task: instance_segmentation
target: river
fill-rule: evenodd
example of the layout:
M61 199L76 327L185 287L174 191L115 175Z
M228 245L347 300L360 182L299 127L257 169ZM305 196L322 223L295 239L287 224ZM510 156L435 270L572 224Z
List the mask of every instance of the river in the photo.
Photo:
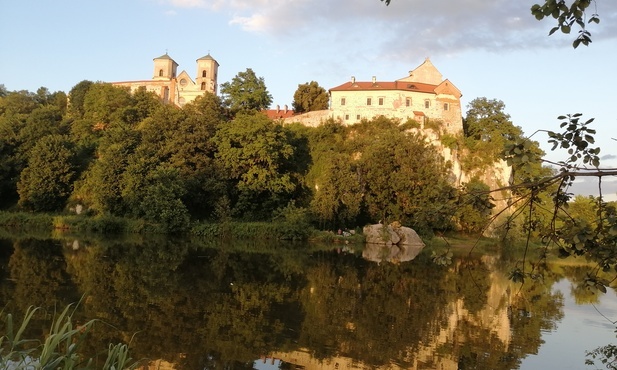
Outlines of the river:
M68 304L79 302L74 316L77 323L99 318L83 351L94 354L111 343L130 342L131 356L152 369L459 369L592 369L584 364L586 351L615 341L613 320L617 320L617 298L613 290L601 295L575 288L588 270L574 263L549 264L542 279L522 285L508 281L508 273L518 260L497 252L481 255L457 252L450 266L437 266L424 251L411 262L374 262L362 258L362 253L348 248L321 247L300 243L213 242L164 239L57 237L53 239L25 236L6 238L0 240L0 305L18 317L31 305L45 307L45 313L34 318L26 334L34 338L44 336L50 317Z

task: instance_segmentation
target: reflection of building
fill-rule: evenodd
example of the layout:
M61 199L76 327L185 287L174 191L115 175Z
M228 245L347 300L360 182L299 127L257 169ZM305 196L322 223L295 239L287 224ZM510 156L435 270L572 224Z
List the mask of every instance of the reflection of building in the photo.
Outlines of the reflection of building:
M428 58L419 66L410 72L408 76L394 81L378 81L375 76L369 81L357 81L354 76L347 82L330 89L330 110L311 112L286 119L286 123L297 121L313 126L329 118L340 120L344 123L351 124L359 122L363 119L371 119L377 116L399 119L404 122L411 118L423 125L428 120L443 122L445 131L456 133L462 131L462 116L460 100L462 93L447 79L443 79L442 75Z
M217 94L217 78L219 63L209 54L196 60L197 66L197 74L194 81L185 70L177 74L177 69L178 65L167 53L157 58L154 58L154 71L152 79L148 80L125 81L111 83L115 86L120 86L129 87L132 93L140 88L144 88L148 91L153 92L161 98L165 103L171 103L181 106L193 100L206 92Z

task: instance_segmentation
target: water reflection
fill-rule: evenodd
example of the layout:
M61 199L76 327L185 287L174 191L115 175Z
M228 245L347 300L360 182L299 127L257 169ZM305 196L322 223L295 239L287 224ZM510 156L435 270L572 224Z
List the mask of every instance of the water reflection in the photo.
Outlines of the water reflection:
M305 244L261 245L248 243L218 245L174 240L124 241L71 240L59 241L26 238L1 242L2 282L0 286L0 303L10 312L24 312L29 305L40 305L50 310L84 298L76 315L78 320L101 318L106 324L96 325L86 349L92 356L111 342L131 342L132 357L162 368L185 369L255 368L254 359L276 360L275 367L317 369L371 368L438 369L517 369L525 356L537 353L542 343L542 333L553 330L563 315L563 296L550 288L562 275L548 274L544 283L520 287L511 285L498 267L502 261L494 257L461 256L448 268L436 266L422 253L412 262L394 264L370 262L353 253L337 251L318 251ZM41 327L31 329L30 335L37 336L45 332ZM38 318L40 325L50 315L43 315Z

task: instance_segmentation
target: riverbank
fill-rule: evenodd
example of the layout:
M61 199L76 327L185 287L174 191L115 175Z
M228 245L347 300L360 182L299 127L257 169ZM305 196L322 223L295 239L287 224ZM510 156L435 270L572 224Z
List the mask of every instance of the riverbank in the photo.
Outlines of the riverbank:
M30 213L24 212L0 212L0 226L11 231L68 232L73 233L106 234L145 234L164 235L168 234L166 228L162 225L143 220L109 216L97 216L93 217L80 215ZM229 221L214 223L200 221L192 222L180 235L214 239L223 238L273 240L312 240L320 242L354 244L364 242L364 237L359 233L345 236L341 236L329 231L321 231L314 228L306 221L301 219L297 220L284 219L279 221L265 222L249 222Z

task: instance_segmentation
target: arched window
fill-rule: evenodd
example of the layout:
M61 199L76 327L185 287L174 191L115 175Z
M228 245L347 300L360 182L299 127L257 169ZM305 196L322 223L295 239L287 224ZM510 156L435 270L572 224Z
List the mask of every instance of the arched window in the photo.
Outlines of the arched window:
M204 70L202 72L202 77L207 77L207 72L208 71Z
M164 75L164 71L165 70L161 69L159 71L159 76L163 76Z
M425 100L425 107L426 109L430 108L430 100Z
M203 82L201 84L201 90L205 90L206 88L206 84L207 83Z

